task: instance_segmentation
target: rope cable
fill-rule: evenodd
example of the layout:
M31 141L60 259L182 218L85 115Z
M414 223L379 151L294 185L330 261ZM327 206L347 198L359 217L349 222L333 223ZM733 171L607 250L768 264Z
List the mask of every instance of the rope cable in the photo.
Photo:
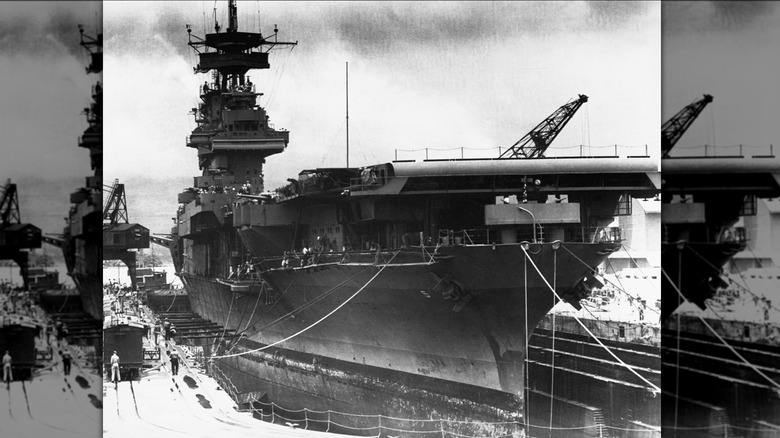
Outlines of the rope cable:
M706 320L699 315L696 315L703 324L736 356L745 364L769 382L773 386L780 391L780 384L779 384L767 376L753 364L747 360L728 343ZM675 291L677 292L681 299L686 300L683 294L671 280L666 271L662 269L662 273L669 281Z
M528 331L528 279L527 266L528 256L524 260L524 319L525 331L524 335L525 345L525 357L528 358L529 351L528 342L530 335ZM529 367L527 361L524 364L524 372L525 388L529 388L529 373L528 369ZM525 422L527 423L530 417L529 401L530 397L524 402L525 414Z
M680 357L680 346L681 342L680 331L680 313L677 311L677 333L676 364L675 371L676 375L675 382L675 400L674 423L676 429L678 426L679 398L679 385ZM678 284L681 285L682 267L682 251L678 251Z
M229 324L229 320L231 315L233 304L234 303L236 294L232 292L231 296L231 300L228 313L227 316L223 330L219 340L216 344L217 346L221 345L222 342L228 326Z
M645 278L649 276L644 272L640 266L632 256L630 252L627 250L632 249L623 243L625 242L621 242L621 246L629 257L631 261ZM658 290L656 286L656 284L651 281L647 282L656 290Z
M556 328L555 321L556 315L554 311L552 314L552 340L551 363L551 385L550 394L552 395L550 398L549 427L552 428L553 423L554 397L555 391L554 393L555 357L555 340ZM557 251L554 251L553 256L553 289L557 291ZM547 438L551 438L552 430L551 428Z
M611 351L611 349L604 345L600 339L592 333L582 321L575 315L573 315L574 318L587 333L606 351L623 366L645 383L650 386L651 389L654 394L660 393L660 388L648 380L627 364ZM552 288L547 280L541 272L524 247L520 246L521 249L524 253L544 282L547 287L551 290L558 300L563 300L553 288Z
M621 292L625 294L632 300L634 299L629 293L620 286L612 282L605 278L604 279L605 282L613 286ZM579 257L570 250L564 245L560 246L565 249L570 254L582 264L589 269L593 269ZM660 315L660 312L651 307L647 304L640 302L646 309L650 311Z
M738 283L729 277L729 281L733 284L737 285L741 289L750 294L754 297L762 300L771 308L780 312L780 308L772 305L771 301L767 303L766 301L766 297L762 297L753 292L748 285L747 280L744 276L742 270L740 270L737 264L733 264L733 266L743 281L744 285ZM756 261L761 262L758 258L748 246L747 248L753 256ZM777 280L770 275L769 278L774 283L780 287L780 284L778 284Z
M400 250L395 252L395 253L388 263L383 265L374 276L371 277L367 282L345 301L330 312L312 324L294 334L266 346L242 352L219 356L213 354L212 359L217 359L240 356L247 354L264 350L285 342L307 331L326 319L346 305L369 285L386 269L389 264L400 252Z

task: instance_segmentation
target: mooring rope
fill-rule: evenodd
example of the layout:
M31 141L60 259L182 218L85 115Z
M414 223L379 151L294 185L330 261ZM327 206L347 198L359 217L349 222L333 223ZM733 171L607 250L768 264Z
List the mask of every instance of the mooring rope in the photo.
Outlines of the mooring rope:
M326 319L346 305L375 280L385 269L400 252L400 250L395 252L392 258L377 271L367 282L345 301L334 309L310 325L292 335L268 345L254 349L238 353L234 353L225 355L212 355L212 359L217 359L240 356L264 350L285 342L296 337L314 327Z
M555 368L554 364L555 360L555 339L556 329L555 320L556 314L552 311L552 334L551 369L551 386L550 393L551 395L555 394L554 389L554 380ZM548 438L551 438L553 425L554 403L554 397L550 397L549 428ZM554 251L553 258L553 289L557 291L557 251Z
M592 333L580 319L576 315L572 315L573 317L588 334L606 351L623 366L652 388L652 391L657 394L661 392L660 388L648 380L627 364L616 355L605 345L601 341L596 335ZM555 296L559 300L563 300L549 283L537 266L524 247L520 246L522 250L548 288Z
M628 296L631 303L636 299L629 294L622 286L622 282L619 286L605 278L604 279L605 282L611 285L621 292ZM592 270L590 266L579 257L566 247L565 245L561 244L561 247L568 252L584 266ZM660 317L660 312L651 307L647 304L639 301L640 305L641 305L648 310L659 315ZM617 276L613 268L613 272L617 278Z
M63 288L61 290L63 291L65 295L65 299L63 303L57 312L58 314L61 313L68 301L70 293L67 293L67 289Z
M165 312L166 313L168 313L173 306L176 300L177 296L175 289L171 289L174 291L174 296L172 301L168 308Z
M727 278L731 284L733 284L737 286L754 297L760 299L765 299L765 297L760 297L749 288L747 281L742 272L735 263L734 267L745 285L740 284L729 276ZM717 271L722 271L722 269L716 266L697 251L690 245L685 245L685 248L687 248L703 261ZM749 247L748 248L756 261L761 262ZM780 309L769 302L769 307L779 311ZM770 276L767 277L777 284L777 281Z
M224 328L219 340L216 344L217 346L221 345L222 342L225 334L229 325L229 320L231 315L233 304L234 303L236 294L235 293L231 293L231 300Z
M780 391L780 385L761 371L756 366L746 359L738 352L700 315L696 315L703 324L737 357L746 365L752 369L767 381L779 391ZM662 273L669 281L673 288L683 300L686 300L684 296L674 283L671 280L666 271L662 269Z

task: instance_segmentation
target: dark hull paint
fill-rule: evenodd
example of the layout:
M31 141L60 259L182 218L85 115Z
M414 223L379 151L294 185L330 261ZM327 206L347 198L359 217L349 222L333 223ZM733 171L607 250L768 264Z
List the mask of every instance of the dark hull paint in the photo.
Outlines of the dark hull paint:
M248 288L231 290L229 283L185 273L181 274L193 310L202 317L247 335L238 348L272 344L305 330L278 346L327 366L349 367L355 394L335 396L326 380L280 373L276 368L245 358L224 360L227 377L243 381L242 392L261 390L273 394L278 403L291 408L349 404L354 412L427 419L422 405L410 410L410 404L420 403L419 388L461 387L474 387L476 392L458 390L455 405L482 403L487 399L479 391L494 393L493 413L479 421L499 421L522 414L526 339L556 300L530 262L526 262L519 245L440 247L441 262L395 265L389 265L379 274L382 264L336 263L265 271L262 276L272 287L263 289L259 282ZM531 244L528 250L537 266L559 292L571 289L589 269L565 249L553 249L551 244ZM594 268L616 248L616 244L565 244L568 249ZM409 385L399 392L381 390L394 403L372 393L384 385L372 385L370 391L360 385L370 376L381 376L385 373L399 373ZM454 417L461 416L456 409L439 407ZM455 293L441 283L458 284ZM346 302L350 301L328 317L324 316ZM372 404L365 397L377 399Z
M70 274L79 292L83 310L93 318L99 321L103 321L103 295L101 278L89 275Z
M662 255L661 262L664 270L684 296L704 309L704 301L714 295L715 291L710 282L711 278L717 280L721 273L719 269L737 253L745 248L745 243L697 243L685 242L680 244L663 242L662 247ZM666 277L662 275L662 321L666 320L682 303L682 299Z

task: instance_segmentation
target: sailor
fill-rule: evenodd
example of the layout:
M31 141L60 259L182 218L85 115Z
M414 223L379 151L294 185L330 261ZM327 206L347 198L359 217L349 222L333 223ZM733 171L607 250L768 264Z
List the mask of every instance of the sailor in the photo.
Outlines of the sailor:
M110 360L111 362L111 381L117 385L120 378L119 357L116 351L114 350Z
M66 324L63 324L63 326L60 332L60 340L64 341L67 345L67 338L69 334L69 330Z
M303 254L301 261L301 267L304 267L308 265L310 256L309 251L310 253L308 246L304 246L303 251L302 250Z
M170 330L171 324L167 318L166 318L163 324L164 334L164 338L167 342L169 340L170 336Z
M173 375L177 375L178 374L179 364L179 358L178 354L175 349L171 351L169 355L171 366L171 371Z
M56 338L58 342L62 339L62 331L63 323L58 319L57 318L55 324L56 334Z
M207 81L205 81L203 87L203 93L206 94L209 92L209 87Z
M155 345L158 345L158 335L159 337L161 331L161 327L159 321L157 321L154 326L153 330L154 336L154 341Z
M8 387L10 387L10 383L13 379L12 372L12 358L10 354L9 350L6 350L4 355L2 359L3 367L3 381L7 383Z
M50 345L51 339L50 339L53 332L53 327L51 323L51 321L49 321L46 327L45 332L45 337L47 345L48 346Z
M72 358L70 352L66 349L62 354L62 358L63 372L65 376L66 376L70 375Z

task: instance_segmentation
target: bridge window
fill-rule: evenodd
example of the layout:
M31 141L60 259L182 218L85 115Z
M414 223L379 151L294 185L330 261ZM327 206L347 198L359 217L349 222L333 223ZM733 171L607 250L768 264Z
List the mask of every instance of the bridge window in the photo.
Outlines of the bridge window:
M756 196L752 194L750 195L746 195L742 206L741 207L739 215L742 216L752 216L756 215L757 205Z
M627 194L623 194L620 198L617 206L615 212L615 216L630 216L632 213L632 199L631 195Z

